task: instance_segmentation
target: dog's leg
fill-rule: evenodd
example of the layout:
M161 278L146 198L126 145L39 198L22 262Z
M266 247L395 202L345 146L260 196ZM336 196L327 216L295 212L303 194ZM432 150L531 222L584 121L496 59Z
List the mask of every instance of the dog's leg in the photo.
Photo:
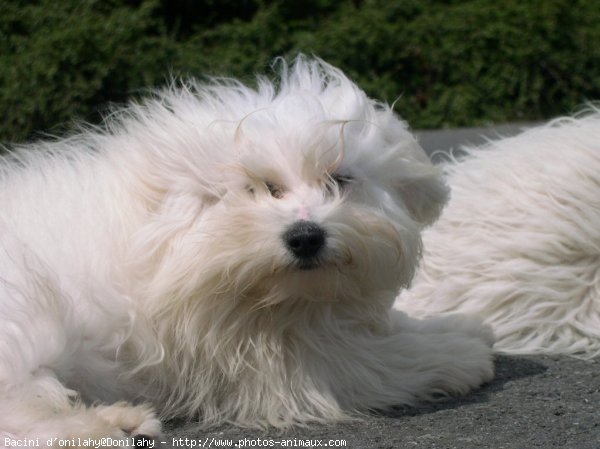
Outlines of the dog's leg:
M398 310L392 310L391 313L395 328L401 332L411 332L427 334L461 334L476 338L482 339L489 347L493 346L495 339L493 331L491 327L483 324L479 318L470 315L458 314L459 313L423 319L414 319L410 317L405 313Z
M338 363L342 366L353 366L348 370L339 370L331 374L337 397L342 398L341 403L344 407L380 409L395 405L413 404L421 400L430 400L450 395L461 395L492 379L494 372L493 364L492 337L488 329L467 318L454 317L445 321L441 318L430 321L413 320L400 312L394 318L393 331L385 335L361 336L355 333L341 348L331 349L328 363L332 366Z
M396 389L416 383L413 391L416 398L433 399L437 397L465 393L492 379L494 373L493 362L493 335L490 328L481 324L477 319L459 315L425 320L416 320L394 312L394 332L389 339L384 339L378 343L382 352L387 352L389 366L398 370L395 376Z
M89 402L105 400L111 402L121 396L118 365L115 360L117 348L121 340L113 335L119 330L118 315L103 317L89 304L72 300L60 287L60 283L54 280L40 268L24 278L22 274L25 270L13 271L13 276L0 278L0 436L4 433L19 438L81 438L121 437L141 435L156 437L160 434L160 424L150 407L118 403L111 405L86 405L78 393L70 388L79 388ZM87 314L97 318L102 325L94 325L94 320L87 319ZM4 273L10 274L11 265L5 266Z
M52 374L47 372L37 376L32 382L10 392L5 391L0 399L0 434L5 433L17 439L37 438L44 442L50 441L50 446L59 446L62 440L75 438L96 439L105 438L122 439L128 437L143 436L149 438L157 438L161 431L161 425L150 407L144 405L135 406L122 402L109 405L98 405L87 407L79 401L75 393L61 385Z
M5 433L18 439L29 438L40 438L46 441L54 441L53 445L59 444L59 440L71 438L100 438L104 437L119 438L141 436L156 438L161 434L161 426L152 409L145 405L135 406L122 402L109 405L101 405L85 406L76 392L65 387L58 379L52 369L40 367L24 378L11 380L6 377L6 371L0 379L0 435Z

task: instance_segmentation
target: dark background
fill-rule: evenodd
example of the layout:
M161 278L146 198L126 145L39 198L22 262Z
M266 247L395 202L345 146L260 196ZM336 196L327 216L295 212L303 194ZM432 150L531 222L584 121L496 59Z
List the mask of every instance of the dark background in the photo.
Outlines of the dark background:
M574 111L588 100L600 99L600 5L598 0L400 0L0 0L0 142L17 142L39 137L41 132L61 135L76 120L99 122L109 102L123 102L128 98L142 95L150 88L164 85L172 76L233 75L251 83L255 73L265 73L275 55L293 56L299 52L315 54L342 68L373 97L395 104L396 111L415 128L477 126L510 121L534 120Z

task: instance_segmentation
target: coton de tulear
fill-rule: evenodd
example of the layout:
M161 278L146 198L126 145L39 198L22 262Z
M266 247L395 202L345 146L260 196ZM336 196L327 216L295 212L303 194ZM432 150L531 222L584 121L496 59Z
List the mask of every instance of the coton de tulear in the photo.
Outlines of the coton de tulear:
M593 108L575 117L558 119L548 124L531 129L517 136L490 142L481 148L467 149L467 156L445 164L452 198L439 220L423 233L424 257L411 290L401 294L396 306L418 317L459 313L477 315L493 328L496 339L495 351L518 354L553 353L589 358L600 354L600 113Z
M398 290L410 283L421 253L420 230L436 219L448 196L441 172L432 165L403 122L385 105L371 100L338 70L319 60L299 57L291 66L279 60L276 81L259 78L255 89L227 79L175 86L112 114L102 129L88 128L69 138L12 148L0 163L0 434L16 438L155 437L161 433L158 417L188 416L206 425L229 422L244 426L287 426L305 422L342 420L366 411L469 391L493 377L491 331L473 319L454 317L417 321L392 308Z

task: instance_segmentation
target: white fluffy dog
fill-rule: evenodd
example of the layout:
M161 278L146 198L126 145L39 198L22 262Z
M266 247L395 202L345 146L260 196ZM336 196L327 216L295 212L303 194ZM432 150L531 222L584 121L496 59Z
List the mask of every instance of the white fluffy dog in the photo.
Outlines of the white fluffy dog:
M387 106L370 100L337 69L319 61L299 57L291 67L282 62L276 84L259 77L256 90L229 79L159 91L155 97L114 114L102 130L90 129L68 139L16 148L0 164L0 432L18 437L89 437L160 434L160 426L153 409L164 419L178 415L197 417L204 426L226 421L247 426L285 426L303 422L340 420L368 410L468 391L493 377L490 331L474 321L458 317L417 321L391 309L398 290L411 282L421 251L420 230L437 217L447 197L446 185L406 127Z
M396 306L418 316L435 315L458 312L478 315L493 327L497 339L495 350L509 353L554 353L590 357L600 354L600 112L593 110L576 117L560 119L517 136L489 143L482 148L470 149L466 158L445 165L453 197L438 222L424 232L424 259L411 290L401 294Z

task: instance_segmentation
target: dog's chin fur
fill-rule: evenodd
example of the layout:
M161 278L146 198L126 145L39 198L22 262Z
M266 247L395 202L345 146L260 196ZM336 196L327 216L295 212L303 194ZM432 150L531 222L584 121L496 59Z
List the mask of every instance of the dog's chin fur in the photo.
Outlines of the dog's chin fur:
M404 125L386 105L372 101L338 70L318 60L300 57L290 66L279 60L277 82L259 78L255 90L232 80L192 81L115 112L102 130L88 129L73 137L14 149L0 164L0 274L0 432L20 437L158 435L161 427L153 411L162 417L187 416L207 425L229 422L256 427L349 419L367 411L467 391L490 379L493 373L490 331L473 320L458 317L417 321L391 309L397 291L410 283L421 252L420 230L435 220L448 197L445 182ZM325 244L310 257L298 256L285 241L286 232L298 222L310 222L321 231Z

